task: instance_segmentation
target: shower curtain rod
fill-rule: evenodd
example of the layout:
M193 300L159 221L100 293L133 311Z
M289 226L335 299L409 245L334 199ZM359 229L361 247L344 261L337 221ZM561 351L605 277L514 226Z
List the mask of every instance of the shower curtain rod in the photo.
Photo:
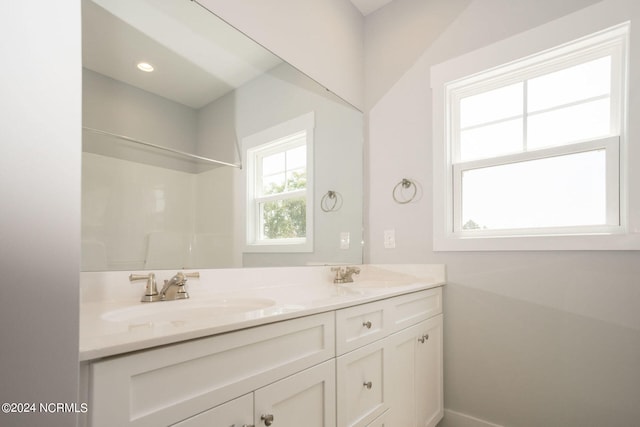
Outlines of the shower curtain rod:
M218 164L242 169L242 165L212 159L165 147L144 141L135 139L130 137L109 132L89 127L83 126L82 129L96 134L109 136L126 141L131 142L164 151L202 161L208 163L214 163Z

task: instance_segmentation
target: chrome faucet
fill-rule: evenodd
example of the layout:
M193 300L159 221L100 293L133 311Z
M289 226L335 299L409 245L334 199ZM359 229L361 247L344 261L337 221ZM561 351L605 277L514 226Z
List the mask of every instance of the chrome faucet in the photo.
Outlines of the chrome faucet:
M337 284L342 283L353 283L353 274L359 274L361 270L357 267L331 267L331 271L336 273L333 282Z
M141 280L147 280L145 291L141 299L142 302L171 301L170 300L186 299L190 297L185 287L188 277L200 278L199 272L189 273L178 272L170 279L164 281L164 285L161 291L159 293L158 291L154 272L147 275L136 274L132 274L128 277L131 282Z
M187 280L186 276L183 272L178 272L170 279L164 281L164 285L160 293L162 300L169 300L186 299L190 297L185 287Z

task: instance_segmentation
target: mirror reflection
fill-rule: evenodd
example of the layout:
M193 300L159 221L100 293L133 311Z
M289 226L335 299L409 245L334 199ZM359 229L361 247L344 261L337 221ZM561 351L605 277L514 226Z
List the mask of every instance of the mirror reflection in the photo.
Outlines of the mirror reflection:
M83 0L83 146L82 197L82 271L208 268L362 263L362 113L242 34L192 0Z

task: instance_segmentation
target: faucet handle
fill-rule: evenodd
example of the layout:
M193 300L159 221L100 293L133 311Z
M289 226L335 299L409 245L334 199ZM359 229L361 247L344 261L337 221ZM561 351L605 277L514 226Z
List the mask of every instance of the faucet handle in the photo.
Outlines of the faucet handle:
M154 273L149 273L147 274L130 274L129 279L131 282L143 280L147 281L145 288L145 292L141 298L141 302L150 302L159 301L161 298L158 292L157 287L156 281Z
M353 274L360 274L360 268L356 267L348 266L344 267L340 267L332 267L331 270L332 272L336 272L335 278L334 278L333 282L337 284L344 283L349 283L353 282Z
M189 273L183 273L185 277L190 278L200 278L200 273L198 272L191 272Z
M358 275L360 272L360 268L356 267L353 267L349 266L351 267L346 267L343 278L344 278L344 282L349 283L353 282L353 274L354 274Z

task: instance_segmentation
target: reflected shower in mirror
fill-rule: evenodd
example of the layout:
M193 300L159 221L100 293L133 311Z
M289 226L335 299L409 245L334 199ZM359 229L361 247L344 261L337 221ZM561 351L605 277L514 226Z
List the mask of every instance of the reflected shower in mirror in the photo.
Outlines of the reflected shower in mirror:
M82 271L312 265L362 262L362 113L259 45L198 4L189 0L83 0L83 149L82 190ZM264 204L249 203L249 189L256 187L246 177L260 176L246 156L256 135L265 135L301 117L313 116L305 175L297 171L296 187L284 180L284 198L299 191L301 183L307 183L304 225L308 226L306 249L298 250L292 245L250 244L251 229L263 234L286 214L277 212L266 219ZM321 198L331 189L342 196L341 209L327 213L321 207Z

